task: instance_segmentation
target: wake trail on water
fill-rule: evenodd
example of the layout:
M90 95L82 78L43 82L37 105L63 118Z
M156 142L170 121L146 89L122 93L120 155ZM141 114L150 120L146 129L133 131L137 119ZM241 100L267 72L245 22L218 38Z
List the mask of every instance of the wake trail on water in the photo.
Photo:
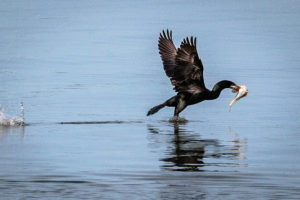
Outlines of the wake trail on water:
M12 116L7 116L4 111L4 110L1 106L0 104L0 126L23 126L24 124L24 107L22 101L20 104L20 113L21 113L19 117L15 116L11 117Z
M142 123L144 122L140 120L134 121L124 121L116 120L113 120L109 121L74 121L58 122L58 124L127 124L134 123L134 124L138 123Z
M144 120L124 120L126 121L121 120L117 120L97 121L71 121L51 122L43 122L29 123L25 123L24 112L24 107L22 101L20 104L20 115L18 116L10 116L6 114L5 113L4 109L3 109L0 104L0 126L24 126L41 125L45 124L49 125L53 124L70 125L78 125L107 124L135 124L146 123L146 121ZM202 122L204 121L192 120L187 120L184 118L174 118L174 117L167 120L158 120L159 122L176 123L198 122Z

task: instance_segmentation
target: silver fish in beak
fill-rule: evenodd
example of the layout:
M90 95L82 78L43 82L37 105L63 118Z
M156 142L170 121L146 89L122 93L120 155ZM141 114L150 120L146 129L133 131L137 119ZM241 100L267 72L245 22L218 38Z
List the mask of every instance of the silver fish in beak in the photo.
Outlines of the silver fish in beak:
M230 111L233 104L240 99L246 96L247 96L248 92L248 90L246 86L244 85L234 85L229 88L231 88L233 93L237 93L236 97L230 102L229 107L230 105L230 110L228 111Z

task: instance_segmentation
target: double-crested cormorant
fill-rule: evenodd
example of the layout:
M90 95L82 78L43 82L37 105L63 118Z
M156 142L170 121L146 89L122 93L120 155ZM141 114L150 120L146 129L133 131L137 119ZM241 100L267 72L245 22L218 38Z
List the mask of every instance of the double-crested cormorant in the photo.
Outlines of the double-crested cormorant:
M201 60L199 59L196 47L196 38L185 38L177 50L172 39L172 31L167 30L160 33L159 41L158 45L164 68L166 74L170 79L175 91L177 92L177 95L172 97L163 103L152 108L148 111L147 116L151 115L157 112L165 106L171 107L175 107L174 116L176 118L178 117L180 112L185 109L188 105L192 105L205 100L212 100L218 98L222 90L226 88L231 88L233 92L238 92L237 96L231 102L230 106L239 99L247 95L248 91L246 87L237 85L233 81L223 80L215 84L212 90L208 90L205 86L203 76L203 66Z

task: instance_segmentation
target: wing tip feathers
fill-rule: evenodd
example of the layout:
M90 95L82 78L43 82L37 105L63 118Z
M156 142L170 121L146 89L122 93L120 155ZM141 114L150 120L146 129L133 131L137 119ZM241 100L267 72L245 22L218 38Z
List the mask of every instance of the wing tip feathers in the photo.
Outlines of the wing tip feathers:
M173 41L172 38L172 31L168 29L164 30L164 28L160 34L160 38L159 36L160 41L162 39L166 39L172 41Z

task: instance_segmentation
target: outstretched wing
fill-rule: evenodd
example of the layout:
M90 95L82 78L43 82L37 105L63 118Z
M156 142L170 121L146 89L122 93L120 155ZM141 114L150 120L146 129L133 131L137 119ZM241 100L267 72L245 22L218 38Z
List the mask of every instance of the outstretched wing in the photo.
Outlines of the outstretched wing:
M164 69L168 77L173 77L174 75L174 70L176 66L176 62L175 61L177 53L175 45L173 44L172 37L172 31L167 30L165 34L165 30L161 33L160 34L158 48L159 46L159 52L161 56L163 63Z
M164 31L160 34L159 41L159 52L161 56L166 74L171 80L171 82L177 92L199 93L206 89L203 78L203 66L201 60L199 59L196 47L196 38L186 38L181 44L180 48L176 49L172 39L172 32L168 30L166 32Z
M196 47L196 38L191 37L190 39L188 38L184 39L177 51L176 60L175 58L176 66L174 71L174 75L171 80L173 85L174 85L177 92L181 92L198 93L203 91L206 89L205 86L203 76L203 65L201 60L199 59Z

